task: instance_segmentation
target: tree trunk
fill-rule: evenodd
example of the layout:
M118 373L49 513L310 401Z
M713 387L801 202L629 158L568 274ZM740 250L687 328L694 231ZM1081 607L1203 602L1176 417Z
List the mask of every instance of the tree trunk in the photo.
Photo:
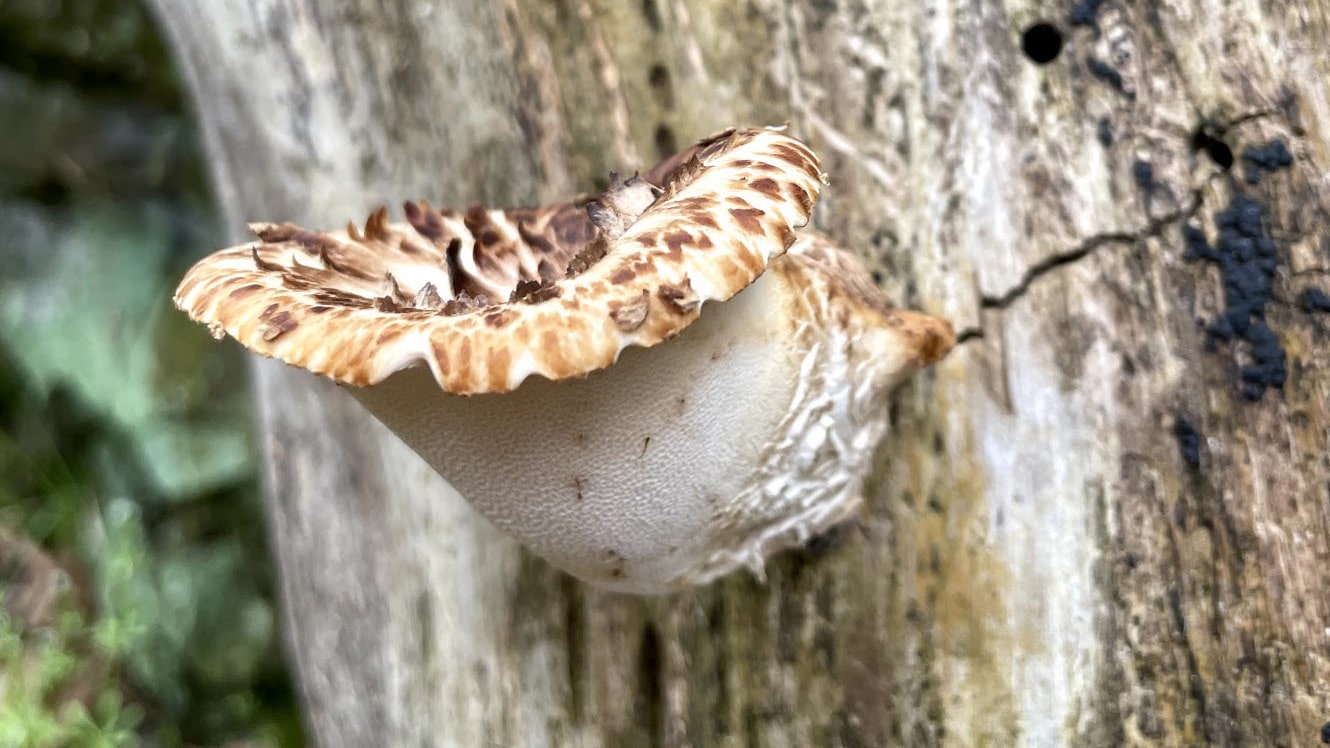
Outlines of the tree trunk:
M1330 287L1325 173L1330 166L1330 1L1178 0L1062 3L640 0L478 3L438 0L155 0L193 91L225 215L238 234L244 220L291 220L329 228L406 197L459 206L537 204L599 186L610 169L631 170L722 126L787 122L819 152L831 177L816 222L863 256L896 301L951 318L964 341L943 365L899 391L859 532L843 532L770 563L766 584L742 575L669 599L639 599L599 593L561 575L496 532L335 386L269 361L255 366L271 525L292 656L311 731L322 745L1120 745L1314 745L1330 713L1330 486L1327 321L1309 287ZM1278 147L1244 152L1281 138L1293 159L1282 169Z

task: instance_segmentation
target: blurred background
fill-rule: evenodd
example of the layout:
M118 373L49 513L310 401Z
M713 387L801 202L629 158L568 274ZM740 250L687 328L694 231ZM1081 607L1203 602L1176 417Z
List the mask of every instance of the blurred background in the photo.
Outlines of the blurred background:
M303 741L281 649L256 471L245 365L237 347L216 345L169 303L174 284L193 260L222 241L184 94L151 18L137 0L0 0L0 596L0 746L121 745L301 745Z

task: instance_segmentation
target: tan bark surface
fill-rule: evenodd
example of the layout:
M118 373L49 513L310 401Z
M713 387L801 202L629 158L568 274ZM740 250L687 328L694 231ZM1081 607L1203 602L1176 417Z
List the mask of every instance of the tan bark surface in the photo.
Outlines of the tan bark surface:
M276 552L291 648L313 733L323 745L419 744L496 745L1313 745L1330 715L1329 317L1302 309L1305 289L1330 286L1326 177L1330 159L1330 2L1106 0L1090 25L1072 25L1070 3L634 0L480 3L415 0L156 0L197 102L223 208L238 237L244 220L292 220L328 227L410 197L447 205L540 203L584 189L727 124L789 122L821 154L832 177L817 222L881 270L882 284L899 302L951 317L966 340L945 364L900 391L860 532L852 530L771 563L766 585L741 576L672 599L642 600L597 593L558 574L499 535L335 387L275 364L255 367ZM1276 358L1270 343L1212 341L1205 328L1230 305L1219 263L1187 260L1183 225L1200 227L1214 244L1235 195L1258 205L1278 262L1265 318L1287 363L1287 384L1244 398L1242 367ZM1042 19L1060 26L1066 46L1050 65L1035 65L1021 52L1022 31ZM1294 163L1248 184L1244 148L1284 140ZM1230 263L1230 279L1254 278L1251 268Z

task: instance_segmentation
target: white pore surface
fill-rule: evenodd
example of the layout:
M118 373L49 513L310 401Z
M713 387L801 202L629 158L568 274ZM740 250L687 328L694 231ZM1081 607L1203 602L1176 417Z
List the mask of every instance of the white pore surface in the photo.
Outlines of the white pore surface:
M674 339L650 349L628 348L614 366L577 381L555 382L533 377L512 393L466 397L443 394L423 365L397 373L379 385L351 392L444 477L484 516L556 565L601 586L634 592L660 592L685 586L684 577L713 552L718 518L734 513L727 503L745 492L767 445L778 439L777 428L791 406L804 353L793 348L789 316L778 282L769 273L728 302L706 306L700 319Z

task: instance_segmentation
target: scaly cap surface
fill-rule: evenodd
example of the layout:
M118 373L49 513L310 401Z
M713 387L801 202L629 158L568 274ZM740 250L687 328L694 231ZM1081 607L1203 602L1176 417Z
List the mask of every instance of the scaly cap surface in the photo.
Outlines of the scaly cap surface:
M774 129L743 129L720 132L659 165L646 176L660 181L644 200L642 180L616 183L603 198L538 209L437 211L424 204L407 204L405 223L390 223L383 208L371 215L363 230L312 232L290 224L255 224L258 242L220 250L191 268L176 292L175 304L220 337L227 333L251 350L352 385L373 385L399 370L424 360L444 392L464 394L511 391L533 373L552 380L580 377L611 365L626 346L654 347L696 321L705 301L725 301L746 287L795 241L795 229L807 223L823 182L817 158L804 144Z

